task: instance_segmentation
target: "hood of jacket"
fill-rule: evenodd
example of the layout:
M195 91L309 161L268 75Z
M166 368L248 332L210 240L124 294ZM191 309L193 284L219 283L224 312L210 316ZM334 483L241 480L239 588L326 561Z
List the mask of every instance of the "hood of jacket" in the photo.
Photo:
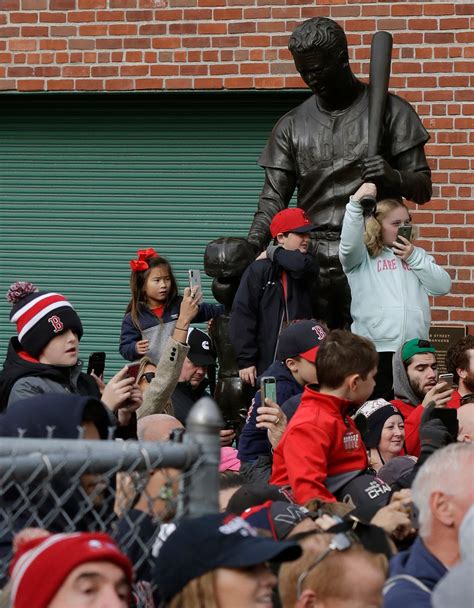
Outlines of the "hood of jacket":
M261 380L264 377L274 377L278 381L286 381L297 385L296 381L290 371L285 364L279 361L275 361L257 378L257 385L260 386ZM303 391L303 387L301 387L301 392Z
M22 429L22 437L29 438L46 438L77 439L80 435L81 424L86 420L94 423L98 429L101 439L107 439L110 421L107 411L101 401L92 397L83 396L72 394L44 394L16 401L10 405L6 411L0 415L0 437L19 437L18 429Z
M0 374L0 412L7 407L10 393L16 381L23 377L31 376L47 378L62 384L77 383L77 380L82 370L82 362L78 361L76 365L71 367L63 367L47 365L21 355L23 350L17 338L12 338L9 343L6 357L4 363L2 372Z
M429 588L433 589L443 576L447 573L447 569L425 546L421 538L418 537L413 544L410 549L401 552L390 560L390 577L403 574L414 576Z
M394 353L392 368L393 366L393 382L395 398L406 402L416 407L420 403L420 399L414 392L410 384L407 373L404 366L401 353L403 345Z

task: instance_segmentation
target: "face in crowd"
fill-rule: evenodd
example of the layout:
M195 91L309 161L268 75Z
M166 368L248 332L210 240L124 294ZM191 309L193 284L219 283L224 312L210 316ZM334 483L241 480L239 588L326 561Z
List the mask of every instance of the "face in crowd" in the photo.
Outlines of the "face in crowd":
M422 402L427 392L436 385L438 375L436 358L433 353L421 353L413 356L407 368L407 376L413 391L419 399Z
M384 458L385 461L400 455L403 447L405 436L405 428L403 419L400 415L396 414L386 420L382 429L379 445L379 450Z
M130 586L123 570L114 564L101 561L96 562L88 562L80 565L71 572L47 608L129 608Z
M44 348L39 357L40 363L57 366L72 366L76 364L79 356L79 340L78 335L72 330L70 329L54 337Z
M396 240L398 228L401 226L411 225L411 221L409 212L406 208L401 206L394 209L386 214L384 218L381 221L382 238L383 244L387 247L391 247Z
M181 373L179 378L179 382L189 382L192 388L197 388L205 378L207 371L207 366L195 365L187 356L184 362Z

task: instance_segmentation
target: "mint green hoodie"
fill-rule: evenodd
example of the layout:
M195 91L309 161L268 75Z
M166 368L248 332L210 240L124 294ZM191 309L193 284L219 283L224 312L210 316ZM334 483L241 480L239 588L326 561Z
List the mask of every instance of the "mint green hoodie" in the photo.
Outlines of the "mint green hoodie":
M412 338L428 339L431 316L428 296L444 295L450 291L451 281L448 273L435 263L434 259L421 248L416 247L406 262L397 257L390 248L385 248L379 256L371 257L364 243L364 224L363 211L359 203L351 197L347 206L342 228L339 257L350 286L352 299L351 314L353 319L352 332L368 338L374 342L378 352L394 352L404 343Z

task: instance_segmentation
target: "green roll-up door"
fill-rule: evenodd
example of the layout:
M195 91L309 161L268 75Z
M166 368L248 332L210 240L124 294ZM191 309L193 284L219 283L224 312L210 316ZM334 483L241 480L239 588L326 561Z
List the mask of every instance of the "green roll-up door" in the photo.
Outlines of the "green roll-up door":
M10 308L3 296L12 281L29 279L42 289L59 291L70 299L80 314L85 330L81 351L83 358L96 349L107 351L109 373L121 365L118 347L121 320L128 301L129 261L139 248L152 246L171 261L181 287L186 285L187 268L201 268L206 243L220 236L246 235L262 185L263 173L255 162L276 119L308 95L304 93L246 93L207 93L88 95L2 95L0 146L0 200L1 204L0 253L1 282L0 325L0 361L4 358L8 341L15 328L7 321ZM206 299L211 300L209 278L204 283Z

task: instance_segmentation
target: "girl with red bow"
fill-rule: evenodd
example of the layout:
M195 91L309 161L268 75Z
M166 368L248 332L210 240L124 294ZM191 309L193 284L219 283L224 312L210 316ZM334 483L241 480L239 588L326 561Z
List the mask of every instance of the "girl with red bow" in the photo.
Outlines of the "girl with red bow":
M153 362L157 363L168 339L173 333L175 329L182 329L186 338L187 328L177 327L182 297L178 295L177 283L169 262L152 248L138 250L138 258L130 261L131 272L130 285L132 296L127 308L122 324L120 350L121 356L130 361L134 361L146 354ZM203 322L222 314L225 307L220 305L200 302L199 309L194 321ZM202 297L199 288L191 296L198 300Z

